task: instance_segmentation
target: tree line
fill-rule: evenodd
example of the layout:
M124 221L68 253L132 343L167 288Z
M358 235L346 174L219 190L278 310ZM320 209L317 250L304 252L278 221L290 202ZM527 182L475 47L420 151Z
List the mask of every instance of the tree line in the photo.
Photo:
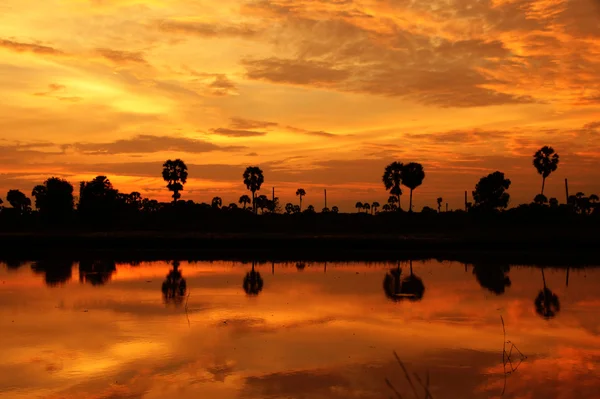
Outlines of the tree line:
M242 175L242 181L249 193L241 196L237 203L223 204L221 197L214 197L210 204L197 204L190 200L180 200L188 177L188 167L182 159L166 160L163 165L162 176L174 202L170 204L143 197L139 192L120 193L106 176L98 176L89 181L79 182L79 197L76 204L73 184L59 177L51 177L42 184L34 187L31 194L39 217L52 222L68 219L75 211L84 221L101 221L118 214L131 213L153 214L172 206L198 206L203 209L268 214L283 213L287 214L316 213L315 206L309 205L303 209L303 200L307 193L302 187L297 189L298 204L287 203L282 207L277 196L258 195L266 179L261 168L257 166L247 166ZM356 202L355 207L359 213L377 214L403 211L401 200L404 188L409 190L408 212L413 213L413 192L423 184L426 175L423 166L417 162L404 163L395 161L385 167L382 177L382 183L389 195L388 201L382 207L378 201ZM480 179L472 192L473 203L465 201L465 211L488 212L506 209L510 200L509 189L511 182L502 172L496 171ZM558 168L560 157L552 147L544 146L533 155L533 166L542 179L541 192L534 197L532 204L521 206L532 206L557 209L560 205L556 198L547 198L544 194L546 179ZM594 194L587 196L581 192L569 196L566 205L573 212L585 215L590 214L598 209L599 197ZM18 217L33 213L31 199L19 190L9 190L6 199ZM437 197L437 210L426 205L420 213L442 213L443 197ZM323 207L321 213L339 213L339 207ZM4 208L3 213L10 210Z

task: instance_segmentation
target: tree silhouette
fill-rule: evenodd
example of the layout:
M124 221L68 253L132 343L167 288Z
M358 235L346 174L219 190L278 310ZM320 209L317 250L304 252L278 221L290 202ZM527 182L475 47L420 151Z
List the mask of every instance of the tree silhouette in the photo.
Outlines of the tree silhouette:
M382 176L382 180L386 189L390 191L390 195L391 194L397 197L398 203L398 209L401 209L400 202L400 196L402 192L400 185L402 184L403 174L403 164L399 162L392 162L391 164L387 165Z
M51 177L41 185L36 186L32 191L32 195L35 199L35 206L43 216L59 219L67 216L71 214L74 207L73 186L65 180L55 177Z
M399 302L402 298L401 291L401 272L399 262L397 268L392 268L385 276L383 282L383 286L384 292L387 298L395 302Z
M9 204L21 214L28 213L31 209L31 200L23 193L19 190L9 190L6 197Z
M299 202L300 209L301 211L302 201L303 197L307 194L303 188L299 188L296 192L296 196L300 197L299 198L300 204Z
M300 213L300 209L299 205L294 205L293 209L293 213Z
M425 173L421 164L413 162L403 165L402 170L402 184L410 189L410 197L409 212L412 212L412 204L413 190L422 184L425 177Z
M491 210L499 208L507 208L510 196L504 191L509 188L511 181L505 178L502 172L497 171L489 175L480 179L472 193L476 204L479 207L486 210Z
M438 213L441 213L441 208L443 200L443 198L442 197L438 197L436 201L437 201L437 205Z
M243 209L245 210L247 206L247 204L250 204L251 202L251 200L249 196L244 194L239 199L239 204L243 204Z
M371 204L372 215L374 211L376 214L377 212L377 210L380 206L380 204L376 201Z
M256 198L255 193L260 190L261 185L264 183L264 178L263 171L259 167L251 166L247 167L243 174L243 181L247 188L252 194L252 199L253 209L255 214L257 213L256 202Z
M557 199L553 197L549 199L549 204L551 208L557 208L559 205L559 203Z
M360 213L363 208L363 203L361 202L356 202L355 207L358 211Z
M398 204L398 199L397 197L392 195L388 199L388 203L391 211L393 211L398 209L398 206L395 204Z
M411 259L410 264L410 275L406 277L402 280L401 291L404 296L411 301L417 301L421 300L424 294L425 288L424 284L420 278L413 274L412 261Z
M558 296L551 291L551 290L547 288L544 274L544 270L542 267L543 290L540 291L536 298L534 302L536 313L545 319L550 319L556 316L556 313L560 311L560 304Z
M329 213L330 211L331 210L327 207L323 207L321 212L324 213Z
M173 160L167 160L163 165L163 169L162 174L164 181L168 182L167 187L168 189L173 192L173 202L176 203L181 196L179 192L183 190L183 185L186 183L188 175L187 168L186 164L180 159Z
M291 203L287 203L285 206L285 212L288 214L292 214L294 211L294 205Z
M253 260L252 267L251 271L246 274L243 281L243 288L245 292L248 296L256 296L262 291L263 287L263 280L259 272L255 271L255 263Z
M534 203L541 206L547 204L548 202L548 200L546 196L542 194L537 194L534 199Z
M365 211L365 213L369 213L368 212L371 208L370 204L368 202L364 202L366 203L363 203L363 208Z
M53 287L67 282L71 279L73 262L69 261L53 258L55 259L45 259L35 262L31 265L31 269L37 274L44 274L45 279L45 283L49 286Z
M473 264L473 272L480 286L498 295L504 294L507 287L511 287L511 281L507 274L510 270L510 265L502 263L489 262L487 263L477 263Z
M297 262L296 265L297 270L299 271L303 271L305 269L306 265L304 262Z
M173 261L171 269L162 285L161 289L165 303L171 303L178 305L182 303L186 293L187 285L185 278L183 278L179 269L180 263L179 261Z
M331 208L331 212L336 214L339 213L339 208L337 206L334 206Z
M541 176L542 174L542 185L541 194L545 193L544 192L545 180L552 172L556 171L558 166L559 160L559 155L555 153L553 148L548 146L544 146L536 152L533 156L533 164L536 169Z
M222 199L219 197L214 197L211 202L211 206L215 209L220 209L222 205Z
M99 285L103 285L109 281L116 270L116 265L114 261L100 260L82 260L79 264L79 281L82 283L89 283L95 286Z
M261 195L255 198L255 207L261 210L261 213L265 214L264 213L264 209L268 208L268 204L269 200L267 196L265 195Z
M88 182L81 182L80 186L78 210L85 220L103 223L110 219L119 205L118 198L118 191L114 189L109 179L105 176L99 176Z
M314 213L315 211L315 209L313 205L309 205L305 211L307 213Z
M387 203L382 206L382 210L385 212L389 212L391 210L391 206Z

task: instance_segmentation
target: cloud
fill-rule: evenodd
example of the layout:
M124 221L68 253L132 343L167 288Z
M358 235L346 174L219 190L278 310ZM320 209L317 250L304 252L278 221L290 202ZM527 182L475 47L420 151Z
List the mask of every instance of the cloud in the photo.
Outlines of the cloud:
M239 118L231 118L230 127L237 129L262 129L266 128L275 127L279 125L278 123L265 121L261 121Z
M264 136L267 134L266 132L246 130L235 129L223 128L217 128L210 131L213 133L219 135L231 137L251 137Z
M16 52L27 52L44 55L64 55L64 52L55 48L43 45L27 43L22 43L4 39L0 39L0 47Z
M478 142L479 143L486 143L497 138L502 140L507 139L510 133L506 131L495 131L487 130L473 129L471 130L459 130L436 133L424 134L406 134L406 138L417 139L421 139L441 144L448 143L469 144Z
M147 61L143 58L143 54L140 52L135 52L116 50L104 48L97 48L96 51L99 55L117 64L127 64L132 63L143 64L147 64Z
M72 96L66 96L54 95L57 93L66 91L66 86L59 84L53 83L48 85L48 91L44 92L40 92L34 93L35 96L42 97L47 97L54 98L60 101L73 102L78 102L82 100L82 97Z
M216 74L214 81L207 86L212 90L212 94L222 96L231 94L235 94L237 91L237 87L226 75L222 74Z
M158 22L158 29L162 32L197 36L210 38L221 37L242 37L249 38L257 36L260 32L256 28L248 25L224 25L200 22L193 22L169 20L166 20Z
M308 61L297 59L284 59L272 57L271 58L250 60L245 60L241 62L246 68L246 74L249 79L264 80L279 83L286 83L302 85L313 85L317 86L328 85L345 80L349 77L349 72L344 70L334 68L334 66L325 62L315 61Z
M65 148L69 148L86 154L95 155L118 154L153 153L167 151L174 151L192 153L204 153L214 151L237 151L246 148L242 146L228 146L224 147L205 141L181 137L142 135L138 135L130 139L123 139L112 142L102 143L77 143L65 145Z
M286 126L285 128L290 131L297 133L299 133L309 135L323 137L338 137L338 135L323 131L311 131L303 129L290 126Z

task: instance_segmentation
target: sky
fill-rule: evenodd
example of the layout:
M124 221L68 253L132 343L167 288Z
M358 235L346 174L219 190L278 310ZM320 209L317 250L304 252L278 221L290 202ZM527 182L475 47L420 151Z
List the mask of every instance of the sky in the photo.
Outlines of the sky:
M381 181L384 166L392 161L422 163L427 177L414 194L415 209L432 206L440 195L451 209L463 208L464 190L472 191L479 178L500 169L511 181L511 205L531 201L541 188L541 178L532 166L532 154L543 145L552 145L561 157L558 170L546 181L546 195L565 201L564 179L568 177L570 192L600 193L600 2L595 0L265 0L253 1L219 0L0 0L0 197L13 187L28 193L50 176L64 177L73 184L106 174L117 189L167 201L170 195L161 176L162 162L181 157L189 166L189 178L181 198L207 202L219 195L225 204L236 201L245 190L241 175L247 166L260 166L265 173L264 194L274 187L281 202L297 202L294 191L301 187L308 191L303 203L323 208L323 189L327 189L329 204L351 212L356 201L385 203L388 196Z

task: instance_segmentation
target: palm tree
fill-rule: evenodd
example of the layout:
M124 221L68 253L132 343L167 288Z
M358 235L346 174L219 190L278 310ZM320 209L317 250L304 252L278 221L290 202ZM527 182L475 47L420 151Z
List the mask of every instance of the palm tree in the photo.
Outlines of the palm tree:
M421 164L413 162L407 164L402 166L402 184L409 188L410 188L410 197L409 212L412 212L412 202L413 190L422 184L425 177L425 173Z
M171 191L173 191L173 197L175 204L180 197L179 191L183 190L183 184L185 184L187 180L188 175L187 168L186 164L180 159L173 160L168 160L163 164L163 168L162 175L164 180L168 183L167 188Z
M397 267L397 268L390 269L390 271L385 275L383 283L384 292L387 298L395 302L399 302L402 298L401 291L401 282L400 277L402 272L400 268L399 261Z
M335 214L339 213L339 209L338 206L334 206L331 208L331 212L333 213L337 213Z
M383 282L383 286L386 297L395 302L405 299L412 301L417 301L422 299L425 289L424 285L421 279L412 273L412 261L410 261L410 275L401 280L400 278L402 273L399 262L397 268L391 269L386 275Z
M539 293L534 302L536 313L547 320L552 318L556 316L556 313L560 311L560 303L557 295L547 288L544 274L544 270L542 267L542 275L544 288Z
M298 188L296 192L296 196L299 196L300 203L299 205L301 210L302 203L302 199L306 194L305 190L302 188Z
M443 200L443 198L442 197L438 197L436 201L437 201L438 214L439 213L441 213L441 208Z
M356 207L359 213L360 213L363 208L363 206L362 202L357 202L355 205L355 209Z
M425 288L422 279L413 274L412 261L411 259L410 264L410 275L406 277L402 280L401 290L402 294L406 297L411 301L416 301L421 300L424 294Z
M385 203L382 207L382 210L385 212L389 212L391 209L390 205L386 203L386 205Z
M363 208L365 211L365 213L369 213L368 212L371 208L370 204L368 202L364 202L366 203L363 203Z
M243 181L249 191L250 190L252 193L252 199L253 209L255 214L257 213L255 192L260 190L261 185L264 183L264 178L263 171L259 167L251 166L246 168L245 172L243 174Z
M541 176L542 174L542 185L541 194L545 193L544 192L545 180L552 172L556 171L559 161L559 155L555 152L553 148L548 146L544 146L536 152L533 156L533 164L536 169Z
M256 296L262 291L263 287L263 280L259 272L255 271L255 261L252 262L252 267L251 271L247 273L243 281L243 288L245 292L248 296Z
M549 199L549 203L550 207L554 208L558 207L559 203L557 199L553 197Z
M372 214L373 212L377 213L377 210L380 206L380 204L376 201L371 204Z
M293 213L300 213L300 209L299 205L294 205L293 209Z
M211 206L216 209L217 209L221 208L222 204L222 199L219 197L214 197L211 202Z
M390 194L395 195L397 198L399 206L398 209L401 209L400 204L400 196L402 193L401 187L403 176L402 177L403 169L403 164L399 162L393 162L386 166L382 179L386 190L390 190Z
M251 200L249 196L245 194L240 197L238 202L239 204L243 204L243 208L245 211L247 204L251 203Z
M306 210L306 212L313 213L315 212L315 209L313 205L309 205Z
M266 207L267 209L269 205L269 201L270 201L266 195L261 195L255 198L255 206L256 208L260 208L262 214L264 214L264 211Z
M399 200L398 197L391 195L388 199L388 203L390 207L390 210L394 210L398 209L398 206L395 204L397 204Z

